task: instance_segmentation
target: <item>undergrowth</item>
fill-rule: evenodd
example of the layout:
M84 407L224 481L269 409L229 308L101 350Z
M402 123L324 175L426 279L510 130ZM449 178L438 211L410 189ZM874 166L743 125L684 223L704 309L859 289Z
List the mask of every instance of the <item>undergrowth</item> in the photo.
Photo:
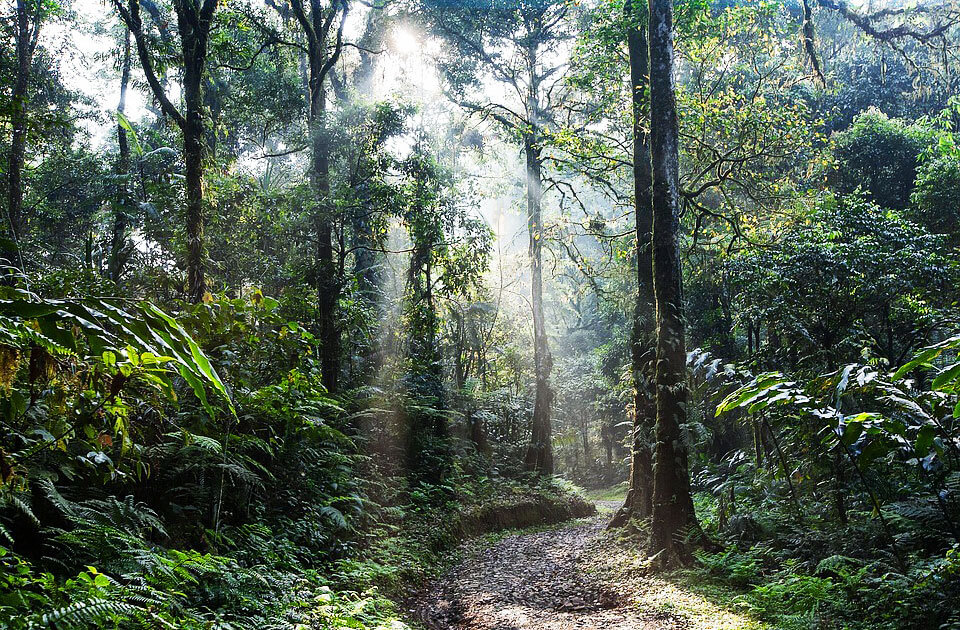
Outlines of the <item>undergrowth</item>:
M724 604L783 630L821 630L825 629L876 630L924 629L953 630L960 628L960 618L955 605L960 593L960 545L956 543L940 556L926 556L916 553L908 556L906 571L901 571L887 554L872 541L882 540L876 530L878 526L868 513L854 514L847 525L820 523L805 531L798 531L784 514L771 512L764 516L754 512L757 530L732 533L729 528L718 532L715 521L705 512L704 525L726 545L721 551L700 551L696 553L697 566L681 576L686 585L711 593ZM711 501L702 495L698 499L705 504Z
M491 470L490 460L462 437L455 412L425 405L402 389L356 388L331 397L321 383L314 336L289 318L279 303L256 293L248 299L218 300L185 309L176 321L155 307L102 300L44 300L17 292L0 323L0 424L0 628L246 630L353 628L376 630L405 628L398 602L442 566L445 554L467 535L499 528L503 514L518 512L564 519L586 505L562 482ZM449 432L439 440L422 429L440 424ZM283 307L295 314L298 298L291 296Z

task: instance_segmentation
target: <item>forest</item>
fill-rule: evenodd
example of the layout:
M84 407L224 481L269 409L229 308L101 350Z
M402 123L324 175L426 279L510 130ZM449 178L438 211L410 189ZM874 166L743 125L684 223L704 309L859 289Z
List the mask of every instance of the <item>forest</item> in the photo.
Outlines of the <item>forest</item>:
M960 2L947 0L0 0L0 629L371 630L840 630L960 630Z

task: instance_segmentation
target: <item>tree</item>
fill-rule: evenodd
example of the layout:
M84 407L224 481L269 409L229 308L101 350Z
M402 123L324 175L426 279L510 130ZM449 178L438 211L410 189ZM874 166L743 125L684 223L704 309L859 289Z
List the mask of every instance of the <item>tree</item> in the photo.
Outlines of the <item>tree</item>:
M649 0L650 112L652 180L652 250L656 315L656 417L653 471L652 523L650 549L662 568L690 562L691 556L685 540L689 529L697 524L691 496L686 446L683 431L686 420L687 385L682 274L678 245L680 192L679 185L679 135L674 84L673 13L672 0Z
M424 0L427 16L434 29L451 45L451 52L443 62L443 68L451 87L451 95L460 105L482 117L494 120L520 143L524 165L534 350L535 396L531 440L525 458L525 468L543 475L552 475L554 467L551 439L551 408L554 395L550 382L553 360L549 344L543 306L543 249L546 238L543 211L545 150L547 142L546 130L556 106L562 99L562 80L564 65L558 53L558 46L569 37L566 29L569 5L555 0L524 0L520 3L497 2L481 7L473 5L453 11L447 2ZM515 102L485 102L467 94L467 89L480 87L480 75L485 75L504 85Z
M182 73L183 109L178 108L171 100L157 74L149 46L148 35L142 20L139 0L113 0L122 20L134 37L141 66L152 93L160 105L161 112L172 119L180 130L183 138L183 154L185 169L186 202L185 225L187 241L186 265L188 298L195 303L200 303L207 291L206 267L208 257L205 240L204 164L207 145L207 133L204 110L204 88L209 38L219 0L204 0L200 3L190 0L174 0L173 4L180 38L180 62Z
M307 41L307 60L309 68L309 129L311 149L311 181L316 197L313 219L316 242L316 281L321 359L324 384L330 392L336 392L339 388L341 341L336 310L342 288L341 272L334 261L333 227L335 211L330 192L330 146L327 127L327 95L324 83L341 54L343 43L343 34L348 8L347 0L333 0L327 5L321 0L308 0L310 5L305 5L303 0L292 0L292 8Z
M834 152L838 167L831 176L831 182L840 193L849 194L861 187L872 201L885 208L902 210L908 207L916 176L921 154L930 137L930 133L918 126L891 119L875 108L856 116L850 128L836 135Z
M955 244L960 227L960 155L948 155L934 157L924 162L919 168L915 187L911 196L911 209L908 216L935 233L952 235L951 241Z
M122 49L120 93L116 112L118 120L117 127L118 156L115 166L115 171L119 184L119 192L114 203L114 219L112 230L108 267L108 277L115 282L119 282L123 274L129 254L128 245L129 214L131 210L131 198L129 181L130 159L130 147L127 131L129 124L125 117L127 94L130 80L131 62L131 46L129 29L124 28L124 39Z
M650 148L644 122L647 117L647 78L649 71L649 52L646 33L646 9L636 0L624 0L624 14L630 74L632 127L634 202L637 278L637 287L631 345L631 362L634 392L634 415L631 446L631 462L628 493L623 506L611 525L616 527L632 517L645 519L650 517L652 509L651 426L656 417L656 398L651 378L654 366L655 301L653 281L652 234L652 180Z
M17 253L17 243L23 231L23 170L26 156L29 92L29 84L33 59L38 43L42 24L49 10L41 1L17 0L15 9L16 23L15 34L16 62L11 100L11 112L10 119L11 137L7 163L7 234L12 243L4 246L3 257L9 266L18 268Z
M819 375L837 365L859 360L865 349L873 356L882 357L891 365L899 364L928 339L929 332L951 300L952 273L943 239L904 219L901 215L854 195L837 199L827 195L814 211L801 214L791 223L780 228L777 241L768 247L741 253L724 265L732 290L737 322L745 328L746 321L765 330L768 342L753 350L763 363Z

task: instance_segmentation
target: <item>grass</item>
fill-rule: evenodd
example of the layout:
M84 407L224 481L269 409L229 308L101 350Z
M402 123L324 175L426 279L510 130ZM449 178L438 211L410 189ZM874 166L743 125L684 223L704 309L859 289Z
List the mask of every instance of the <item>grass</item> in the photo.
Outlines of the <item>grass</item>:
M627 481L613 486L601 489L585 490L581 492L587 500L597 502L601 501L608 502L622 502L626 496L628 488Z

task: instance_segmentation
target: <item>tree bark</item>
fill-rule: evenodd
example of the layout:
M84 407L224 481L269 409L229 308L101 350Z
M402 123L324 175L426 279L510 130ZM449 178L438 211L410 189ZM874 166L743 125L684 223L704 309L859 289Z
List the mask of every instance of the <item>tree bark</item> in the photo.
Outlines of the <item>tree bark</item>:
M543 308L542 273L542 254L543 234L542 211L542 159L535 135L527 132L524 136L524 152L526 164L529 247L528 252L531 269L531 286L534 339L535 397L531 441L525 457L525 469L543 475L553 475L554 467L551 439L551 409L553 394L549 380L552 364L552 359L547 338Z
M354 88L359 94L369 98L373 96L374 78L377 62L378 52L384 40L386 21L386 9L387 0L374 0L367 13L364 30L359 42L359 63L354 73Z
M127 244L128 216L131 199L128 177L130 166L130 148L126 130L123 124L118 120L117 128L118 156L115 169L119 182L117 199L114 205L114 219L108 268L108 277L118 284L125 269ZM117 110L118 117L123 117L125 113L127 92L129 84L131 65L130 29L126 29L125 35L121 73L120 94Z
M656 413L655 393L652 378L654 369L655 301L653 284L651 187L652 181L650 146L642 122L646 114L645 93L649 63L647 39L643 29L646 25L638 0L625 0L624 7L630 68L633 124L633 162L635 223L637 258L637 286L631 355L634 384L634 399L635 415L632 430L629 488L623 507L611 521L611 527L621 526L631 518L648 519L652 511L652 461L650 444Z
M183 127L186 189L186 218L188 297L194 303L200 303L207 291L205 273L207 255L204 230L205 224L205 211L203 193L204 162L206 151L206 134L203 116L203 78L210 22L202 23L202 18L191 8L183 6L188 0L177 0L176 5L184 65L183 88L186 123Z
M686 421L687 386L682 274L678 244L679 220L679 135L674 86L673 0L649 0L649 37L650 63L653 238L653 263L656 312L656 411L654 477L650 550L657 558L656 564L664 568L688 563L692 560L687 540L688 534L697 524L691 497L686 446L682 428Z
M542 249L545 236L542 217L542 201L543 195L542 172L543 165L541 139L539 127L543 118L540 96L540 83L542 76L538 73L539 37L532 36L542 28L542 12L526 22L526 29L531 35L524 45L524 54L528 81L525 108L525 124L522 132L523 148L526 170L526 194L529 244L528 253L531 270L531 299L534 334L535 397L532 422L531 441L525 457L525 469L543 476L553 475L554 461L552 447L551 410L554 394L549 382L553 364L547 336L543 306Z
M380 369L382 361L382 351L379 340L380 324L384 318L384 311L382 295L382 255L376 252L381 241L375 233L374 218L377 212L373 198L370 182L375 167L363 152L369 151L372 155L381 148L382 138L373 138L371 145L368 149L363 142L357 149L360 153L356 162L353 185L357 198L357 207L350 214L351 231L354 254L353 272L357 280L357 293L360 302L370 313L369 345L357 359L361 378L365 381ZM359 62L352 76L354 92L347 94L369 104L374 98L374 77L377 64L378 51L383 44L386 22L385 8L386 0L375 0L366 15L364 29L358 43Z
M3 256L8 267L19 267L18 250L18 243L23 231L22 207L23 203L23 187L22 176L25 160L27 133L27 114L29 81L32 62L37 43L41 18L39 2L31 25L30 11L25 0L16 0L16 67L14 84L11 96L11 137L7 165L7 221L8 237L12 244L4 247Z
M181 59L183 66L183 86L184 112L180 111L171 101L155 72L140 14L141 1L129 0L125 6L121 0L114 0L114 4L135 40L138 54L145 77L164 114L171 117L183 134L186 189L185 219L187 243L186 262L188 299L198 304L207 292L205 269L207 260L207 253L204 234L205 214L203 185L206 137L203 109L203 84L210 31L219 0L203 0L202 5L190 0L174 0L173 4L176 15L181 43ZM150 3L144 3L150 11Z
M302 0L293 0L293 9L307 39L307 59L309 67L309 120L312 153L311 166L311 182L317 197L313 220L316 240L316 277L319 337L321 342L320 355L323 384L330 393L336 393L339 389L341 342L336 310L342 286L341 278L334 260L333 233L333 210L330 197L330 149L326 123L327 105L324 81L338 58L342 47L342 34L347 9L346 2L335 0L326 12L321 0L310 0L310 11L306 11ZM342 11L333 54L328 53L329 38L334 19Z
M336 313L341 287L341 283L334 259L332 210L330 200L330 187L329 144L326 127L326 96L321 84L319 88L319 103L311 108L314 120L313 131L313 172L312 177L317 195L318 206L314 217L316 237L318 312L321 346L321 363L323 384L330 393L335 393L339 388L341 338Z

